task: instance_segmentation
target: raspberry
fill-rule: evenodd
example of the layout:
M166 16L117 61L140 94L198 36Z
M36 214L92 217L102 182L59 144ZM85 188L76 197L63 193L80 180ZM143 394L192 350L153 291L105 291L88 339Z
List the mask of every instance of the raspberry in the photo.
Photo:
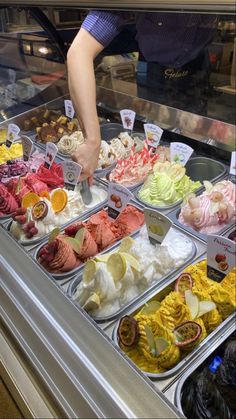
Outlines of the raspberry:
M21 207L17 209L16 210L17 215L25 215L27 210L25 209L27 208L21 208Z
M31 238L33 237L32 233L28 232L26 234L26 238L30 239Z
M29 221L28 224L28 228L30 229L34 227L35 227L35 222L33 221Z
M54 254L56 251L58 247L57 241L55 241L57 240L53 241L49 243L48 242L47 248L48 252L52 254Z
M38 229L35 227L31 227L33 228L30 228L29 232L34 236L35 235L38 233Z
M39 258L40 256L42 259L45 253L45 249L43 248L45 247L41 248L38 254Z
M72 225L65 228L65 234L68 236L74 237L78 231L79 231L81 227L82 228L83 225L82 222L77 222L79 223L72 224Z
M26 216L24 215L16 215L15 217L15 221L16 221L21 224L25 224L26 222Z

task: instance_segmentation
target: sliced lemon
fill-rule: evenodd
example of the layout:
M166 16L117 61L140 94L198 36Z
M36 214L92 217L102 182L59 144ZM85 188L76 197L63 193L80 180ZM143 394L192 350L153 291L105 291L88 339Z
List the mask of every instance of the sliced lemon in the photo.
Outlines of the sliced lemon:
M90 259L92 260L87 261L84 268L83 275L83 280L85 284L89 284L92 281L97 270L97 265L95 261L96 260Z
M102 262L106 263L109 257L109 254L104 254L106 255L100 255L95 257L95 260L98 262Z
M161 306L160 302L156 301L150 301L150 302L145 304L143 308L141 309L140 314L149 315L153 314L154 313L158 310L159 310L160 306Z
M85 229L83 226L82 228L78 230L75 236L75 238L80 244L81 242L81 246L83 245L85 234Z
M116 281L120 281L124 276L126 272L126 260L124 256L122 254L118 253L114 253L110 255L107 262L107 268L108 270L111 274L115 282Z
M152 330L149 326L145 324L144 327L145 332L147 340L149 347L150 353L154 356L156 356L156 347L154 337Z
M62 239L65 240L69 245L70 243L70 245L75 252L75 253L80 254L81 250L81 243L79 243L79 241L74 238L70 237L66 237Z
M198 316L199 310L199 302L198 297L194 294L193 294L191 290L186 290L185 293L185 300L187 305L189 309L193 320Z
M60 228L57 227L55 228L51 231L49 235L48 242L54 241L56 237L60 234Z
M157 337L155 338L154 338L156 350L156 354L157 356L161 354L164 350L170 346L169 342L165 339L162 337Z
M130 250L134 243L134 239L132 239L132 238L128 236L123 239L122 240L120 244L119 251L120 252L128 252Z
M100 303L100 299L98 295L99 294L93 293L87 300L82 307L87 311L91 311L91 312L99 308Z
M137 271L140 272L141 268L139 263L137 259L135 257L128 253L124 252L119 252L119 254L123 256L130 266Z

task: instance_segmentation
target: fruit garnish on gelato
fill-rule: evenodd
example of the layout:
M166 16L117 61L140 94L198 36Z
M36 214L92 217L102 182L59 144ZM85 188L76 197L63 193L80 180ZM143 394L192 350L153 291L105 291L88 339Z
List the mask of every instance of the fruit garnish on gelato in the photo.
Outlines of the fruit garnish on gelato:
M149 176L139 192L139 197L141 200L154 206L164 206L173 204L181 200L188 194L196 190L201 187L201 183L192 181L186 174L186 169L180 164L171 163L167 161L168 162L161 163L157 162L153 168L153 174L149 175Z
M94 265L94 269L89 269L89 275L86 271L86 264L82 281L78 285L76 290L72 298L76 301L84 308L88 299L95 294L99 297L99 304L90 311L90 314L97 317L109 316L117 312L142 293L152 285L160 280L172 270L182 265L187 258L192 254L193 248L192 240L183 234L171 229L161 245L154 245L150 243L145 225L141 230L138 237L134 239L130 238L123 239L118 250L93 259Z
M116 220L111 220L105 210L102 210L91 216L86 222L79 221L65 228L65 233L60 235L60 240L65 241L70 247L72 252L75 254L78 266L108 247L123 237L138 229L144 222L144 217L143 212L129 204L121 213ZM57 270L54 263L54 259L47 261L39 259L39 261L49 272L60 273L60 269ZM94 271L94 267L97 265L89 261L87 266L85 266L84 273L86 279ZM43 248L47 249L47 243ZM132 223L129 221L132 217ZM58 256L55 252L55 258Z
M207 269L206 260L204 260L186 268L182 273L191 276L192 285L192 289L186 289L183 296L183 291L179 286L182 279L177 279L174 290L169 292L169 287L166 288L166 296L163 289L161 293L162 297L155 308L155 298L146 304L152 304L151 310L145 311L145 306L136 314L132 316L137 323L138 334L138 338L130 348L123 343L118 334L119 345L135 364L145 372L160 373L167 371L176 365L200 342L236 309L236 267L219 283L211 280L206 276ZM150 335L153 334L153 339L161 337L167 341L169 345L158 355L150 349ZM152 331L147 332L148 328Z
M14 197L7 189L4 185L0 184L0 217L1 217L12 214L18 208L18 204Z
M118 161L115 169L111 172L109 176L109 180L126 186L132 186L144 181L148 175L148 174L152 172L154 165L159 158L159 154L152 148L148 149L148 146L146 142L144 142L144 146L140 152L136 153L132 149L131 152L130 157Z
M12 144L9 148L4 144L0 145L0 164L3 164L7 162L8 161L13 160L17 158L19 158L23 156L23 151L22 144L20 143L12 143Z
M52 192L47 191L47 185L40 181L38 181L40 184L40 191L36 192L31 192L32 189L23 184L23 189L20 189L19 194L22 208L27 209L25 226L18 222L14 217L10 229L11 233L19 240L24 241L33 237L29 237L25 234L28 231L27 226L29 222L34 221L37 231L34 235L34 239L42 237L48 234L56 227L60 227L83 213L92 207L105 200L107 196L107 192L103 189L96 185L91 185L92 203L89 204L89 207L85 206L80 193L80 185L78 185L74 191L58 188L51 191ZM14 195L18 196L16 191Z
M236 186L230 180L224 180L213 185L209 182L204 182L204 184L206 191L199 196L191 196L188 198L187 202L182 208L179 217L179 221L183 224L192 228L201 233L209 234L218 232L234 221L236 214Z

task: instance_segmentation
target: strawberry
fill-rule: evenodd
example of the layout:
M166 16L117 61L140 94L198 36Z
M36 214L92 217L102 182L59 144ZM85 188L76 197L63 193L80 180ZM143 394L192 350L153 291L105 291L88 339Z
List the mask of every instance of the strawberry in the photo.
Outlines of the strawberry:
M65 228L65 234L68 236L74 237L78 231L79 231L82 226L82 223L77 223L73 224Z

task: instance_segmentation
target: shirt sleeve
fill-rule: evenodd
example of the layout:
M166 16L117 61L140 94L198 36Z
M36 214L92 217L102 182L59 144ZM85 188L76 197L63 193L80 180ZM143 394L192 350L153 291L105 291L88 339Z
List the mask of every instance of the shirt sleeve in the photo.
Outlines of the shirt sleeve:
M125 24L125 21L123 13L119 12L91 11L87 16L83 22L81 27L91 34L95 39L105 47L120 33L122 29Z

